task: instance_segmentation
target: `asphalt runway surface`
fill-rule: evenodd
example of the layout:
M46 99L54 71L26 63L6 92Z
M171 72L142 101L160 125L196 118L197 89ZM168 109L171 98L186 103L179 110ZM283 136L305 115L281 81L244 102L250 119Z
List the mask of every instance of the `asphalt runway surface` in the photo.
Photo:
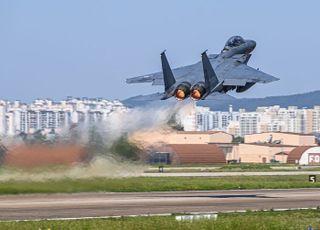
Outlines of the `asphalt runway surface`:
M138 193L88 193L66 194L44 194L22 195L4 195L0 196L0 220L23 220L44 219L67 218L100 217L157 214L180 213L187 213L198 212L202 213L211 212L250 210L272 209L305 208L315 208L320 206L320 189L295 189L285 190L259 190L203 191L160 192Z

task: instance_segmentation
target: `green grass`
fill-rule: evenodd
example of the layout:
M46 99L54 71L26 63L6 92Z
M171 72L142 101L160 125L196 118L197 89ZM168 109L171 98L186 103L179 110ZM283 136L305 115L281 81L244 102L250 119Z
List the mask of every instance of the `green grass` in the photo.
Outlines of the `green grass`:
M266 172L271 171L269 172L276 171L319 171L320 167L304 168L298 169L298 165L286 164L264 164L245 163L241 164L223 164L219 165L215 164L216 165L197 165L193 164L189 165L163 165L165 171L170 172ZM146 172L158 172L159 165L152 165L149 170L146 170ZM199 169L200 166L203 169Z
M269 163L242 163L240 164L180 164L176 165L172 164L164 165L166 164L153 164L149 166L152 167L158 168L158 166L173 167L218 167L227 168L238 167L243 168L241 167L248 168L246 167L262 168L277 167L275 166L294 167L299 165L291 164L279 164L273 163L275 164Z
M273 165L267 164L230 164L228 165L224 165L220 168L223 169L234 169L251 170L271 170L271 166Z
M110 178L100 178L80 179L74 180L70 179L52 180L42 182L26 181L9 181L0 183L0 194L38 193L56 193L60 192L64 193L87 192L98 192L102 191L109 192L138 192L161 191L172 191L195 190L209 190L232 189L262 189L266 188L270 189L293 188L301 188L320 187L320 182L314 183L315 184L308 182L308 175L299 175L295 176L243 176L221 177L141 177L119 178L112 179Z
M162 217L135 217L115 219L102 219L80 220L46 221L10 222L0 222L0 229L20 229L24 230L33 229L53 229L108 229L113 230L124 229L129 230L133 229L142 230L164 229L187 230L191 229L236 230L283 230L306 230L311 225L315 230L320 228L320 210L302 210L300 211L272 212L273 211L265 212L255 212L224 214L219 214L217 220L210 220L182 221L183 222L176 221L174 216Z

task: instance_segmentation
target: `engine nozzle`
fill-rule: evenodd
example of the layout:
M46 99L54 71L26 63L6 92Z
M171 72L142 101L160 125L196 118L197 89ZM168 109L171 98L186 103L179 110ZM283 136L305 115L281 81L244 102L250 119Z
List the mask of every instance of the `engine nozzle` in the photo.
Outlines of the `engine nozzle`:
M204 96L206 92L206 88L205 87L202 83L197 83L199 84L194 85L191 90L191 98L196 101L200 100Z
M177 86L177 87L175 91L175 95L174 93L176 99L179 100L183 100L187 98L188 96L189 98L191 85L189 82L184 82Z

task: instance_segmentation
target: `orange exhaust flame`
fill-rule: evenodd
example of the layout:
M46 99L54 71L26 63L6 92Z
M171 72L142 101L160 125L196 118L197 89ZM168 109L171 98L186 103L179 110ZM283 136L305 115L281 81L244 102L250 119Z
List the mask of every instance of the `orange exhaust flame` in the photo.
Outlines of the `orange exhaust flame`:
M179 89L178 89L175 94L176 99L179 100L184 100L186 96L185 92L183 90Z
M193 90L191 94L191 98L194 100L200 100L202 95L201 96L201 92L199 90L195 89L196 90Z

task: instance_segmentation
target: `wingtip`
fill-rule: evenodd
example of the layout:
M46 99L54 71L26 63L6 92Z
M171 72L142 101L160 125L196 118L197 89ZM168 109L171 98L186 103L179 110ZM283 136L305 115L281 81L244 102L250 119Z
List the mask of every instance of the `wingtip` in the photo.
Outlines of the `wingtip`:
M207 48L205 51L203 51L201 55L205 55L208 50Z
M280 78L274 77L272 75L272 78L265 81L264 83L268 83L275 82L280 80Z
M276 77L275 77L271 75L268 76L271 76L270 81L270 82L279 81L281 79Z

